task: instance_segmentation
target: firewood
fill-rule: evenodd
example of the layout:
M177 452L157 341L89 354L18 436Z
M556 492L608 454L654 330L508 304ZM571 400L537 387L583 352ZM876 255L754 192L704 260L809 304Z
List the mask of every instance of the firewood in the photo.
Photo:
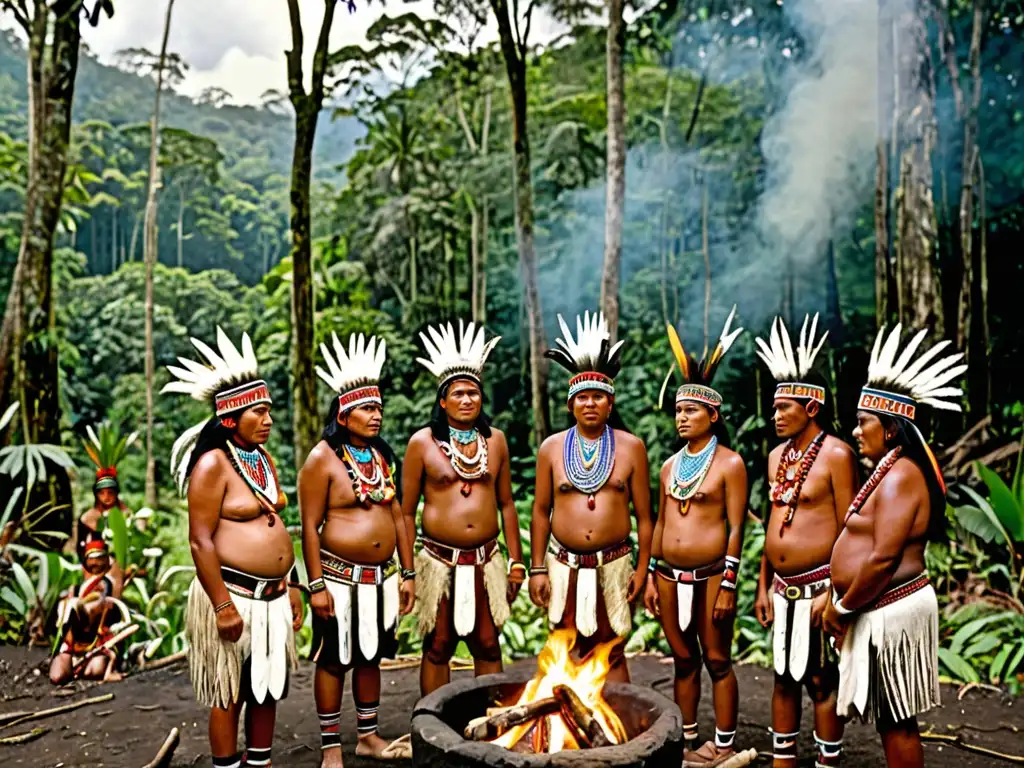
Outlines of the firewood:
M596 747L611 746L613 743L608 737L600 723L594 716L593 712L579 697L572 689L564 685L556 685L553 690L554 696L559 701L560 713L568 728L581 747Z
M78 708L108 701L114 699L114 693L107 694L83 700L58 707L34 712L17 718L5 723L0 727L7 728L28 721L42 719L58 714L74 710Z
M543 715L551 714L558 711L560 705L556 698L550 697L526 704L512 707L497 714L479 721L479 718L467 725L464 731L464 737L468 740L478 741L494 739L513 727L523 724Z
M537 754L547 754L550 750L550 724L548 716L541 716L536 721L533 733L532 740L533 751Z
M14 745L27 743L36 739L48 733L50 729L46 727L38 727L29 732L9 737L0 738L0 744L5 745Z
M499 706L497 707L488 707L486 710L486 717L492 717L502 712L507 711L513 707L511 706Z

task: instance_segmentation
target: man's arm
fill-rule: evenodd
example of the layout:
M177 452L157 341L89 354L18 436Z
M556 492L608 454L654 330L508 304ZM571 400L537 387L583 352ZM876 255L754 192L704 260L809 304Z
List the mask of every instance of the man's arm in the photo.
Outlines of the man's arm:
M552 473L551 462L547 448L550 443L544 443L538 453L535 483L535 493L531 519L531 562L534 567L540 567L544 565L551 529L551 522L550 518L552 503Z
M315 447L308 457L298 475L297 487L302 529L302 548L307 576L309 582L322 578L319 529L325 518L328 495L330 488L330 476L323 464L323 456Z
M414 569L414 559L413 542L409 535L403 512L397 498L392 500L391 509L396 531L397 547L401 569L408 570Z
M633 505L633 513L637 521L638 548L637 565L637 573L646 574L652 545L653 527L651 517L651 502L649 464L645 447L641 441L637 438L638 448L637 460L630 478L630 489Z
M741 555L743 539L743 533L747 512L748 492L746 471L742 458L737 454L733 454L730 458L725 474L725 482L726 512L729 529L727 548L727 555L739 559Z
M495 434L498 452L499 464L496 488L497 501L501 512L503 530L510 557L513 561L523 562L521 541L518 516L514 501L512 490L509 453L506 440L501 432Z
M416 538L416 514L422 491L424 468L421 452L415 434L409 442L403 459L402 472L402 499L401 506L406 532L407 539L412 547Z
M221 575L219 559L216 552L213 537L219 524L221 506L226 493L227 483L216 452L210 451L199 460L192 472L188 494L189 524L189 543L198 578L202 587L215 607L231 599Z
M852 450L845 443L841 442L833 448L834 460L830 464L831 470L830 474L837 522L837 535L843 529L847 512L860 486L860 482L856 459Z
M913 478L906 467L897 466L893 468L873 494L876 498L873 534L873 548L868 558L864 560L842 600L842 606L850 611L855 611L871 603L885 590L900 562L920 505L919 497Z
M655 560L663 558L663 535L665 526L666 494L667 495L665 477L666 471L664 467L659 477L659 502L657 519L653 527L650 552L650 557Z

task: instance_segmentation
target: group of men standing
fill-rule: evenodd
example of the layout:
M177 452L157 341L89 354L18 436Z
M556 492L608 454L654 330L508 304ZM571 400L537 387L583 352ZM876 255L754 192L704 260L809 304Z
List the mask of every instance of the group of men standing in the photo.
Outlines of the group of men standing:
M431 422L411 437L401 463L380 435L384 406L378 383L385 360L384 340L359 336L322 346L321 378L335 391L322 437L299 474L298 490L307 585L298 583L292 540L278 515L286 503L265 445L272 425L271 398L247 335L239 348L218 328L217 350L193 338L204 362L182 359L166 389L211 403L214 416L183 433L172 450L172 470L189 502L190 540L197 571L186 611L191 671L197 698L209 707L213 766L269 766L276 702L284 698L295 655L293 632L302 622L300 590L308 590L312 610L316 705L321 727L324 766L340 766L341 695L345 673L351 671L359 755L398 760L412 755L408 736L390 742L377 735L381 659L393 655L398 618L415 610L424 644L419 682L424 695L449 681L449 661L460 639L467 642L477 674L501 671L500 630L524 581L535 604L546 608L552 627L573 628L580 657L599 644L628 636L637 600L660 619L675 661L675 695L685 721L685 766L715 766L733 755L739 697L730 652L748 489L744 460L729 448L714 371L742 329L730 331L735 308L713 350L697 361L669 327L669 339L683 382L675 395L675 424L684 445L660 470L657 523L652 525L648 459L643 442L625 429L614 405L623 341L611 345L603 315L577 317L575 335L559 316L563 336L547 355L571 372L566 402L573 426L547 439L538 450L529 567L522 552L506 439L484 414L483 370L497 337L485 341L484 328L444 325L421 335L426 357L418 359L438 380ZM897 357L901 328L877 339L853 435L875 471L861 488L853 451L831 432L832 402L823 378L811 368L825 338L815 340L817 319L794 346L778 320L759 352L778 382L774 400L775 430L784 440L768 461L771 502L756 610L763 625L773 624L776 680L772 715L774 765L795 767L802 687L813 699L817 766L838 765L844 717L858 715L876 721L890 765L923 764L914 716L937 703L937 608L923 563L924 542L934 517L943 515L941 475L913 421L920 403L952 409L957 355L936 359L946 341L914 359L923 331ZM701 744L696 720L702 665L712 678L715 736ZM621 641L611 658L610 680L630 679ZM242 703L246 703L246 751L239 753L236 734ZM499 517L508 557L499 548Z

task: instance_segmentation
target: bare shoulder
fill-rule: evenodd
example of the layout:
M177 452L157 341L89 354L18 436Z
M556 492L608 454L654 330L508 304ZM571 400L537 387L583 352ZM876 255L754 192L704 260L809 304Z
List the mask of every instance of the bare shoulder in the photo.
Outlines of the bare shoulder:
M221 449L211 449L204 453L197 462L191 474L191 482L209 482L221 477L230 467L227 457Z
M504 432L498 428L491 426L491 435L490 439L496 447L507 448L507 440Z
M843 440L833 435L826 435L823 445L823 449L826 453L828 457L839 460L856 463L856 455L852 448Z
M770 451L769 456L769 461L773 462L779 460L785 448L788 441L783 441L777 445Z
M668 458L662 465L660 472L664 474L671 471L676 458L679 453L675 453Z
M745 464L742 457L738 453L731 449L723 446L719 446L716 451L715 463L719 463L726 472L746 472Z
M79 521L89 527L95 529L99 520L102 515L101 511L95 506L89 509L80 516Z
M922 471L914 461L904 457L899 459L881 481L878 487L878 493L888 500L905 499L916 495L923 491L927 493L926 480Z
M629 450L640 450L646 452L646 447L644 442L637 436L629 432L622 430L614 430L614 434L616 442Z
M542 443L538 451L538 457L542 454L546 455L554 451L559 450L564 441L567 431L562 431L553 434L546 438Z
M421 449L433 441L433 435L429 426L417 430L410 438L408 444L407 453L416 447Z
M334 455L334 451L327 442L322 440L314 446L304 463L303 468L319 466Z

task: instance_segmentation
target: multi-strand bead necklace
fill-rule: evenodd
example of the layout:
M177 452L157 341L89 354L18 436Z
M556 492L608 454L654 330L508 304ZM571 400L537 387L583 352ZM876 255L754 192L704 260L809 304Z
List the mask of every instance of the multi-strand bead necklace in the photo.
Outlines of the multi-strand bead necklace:
M590 440L579 434L577 426L573 426L567 434L563 447L563 462L568 479L577 490L588 495L588 508L592 510L596 508L595 495L610 477L614 465L615 453L615 441L614 432L608 425L597 440Z
M688 446L684 448L677 453L672 466L672 481L669 488L669 494L680 503L680 513L684 515L688 512L689 500L697 493L713 462L718 442L717 437L712 435L706 446L695 454L691 453Z
M796 448L796 438L790 440L783 451L776 474L775 481L770 492L771 503L786 506L787 510L780 529L780 537L785 529L791 523L798 505L803 484L821 449L825 436L825 432L819 432L812 440L804 452Z
M897 446L887 453L879 463L863 486L859 490L849 508L845 518L844 523L852 516L860 511L869 496L878 486L902 454L902 446Z
M274 473L266 454L258 447L251 451L239 448L232 440L227 441L228 453L234 467L254 492L268 514L268 526L273 526L276 520L274 510L278 501L279 491Z
M395 497L395 487L389 470L383 458L373 446L359 447L347 444L342 446L340 456L353 483L353 490L360 503L365 506L390 502ZM372 465L372 470L369 475L365 474L360 466Z
M464 481L460 491L464 497L468 497L472 490L471 482L485 476L488 471L488 452L486 440L475 427L469 430L462 430L449 426L449 442L438 442L440 449L448 459L457 475ZM470 458L458 447L471 445L475 443L477 447L475 454Z

